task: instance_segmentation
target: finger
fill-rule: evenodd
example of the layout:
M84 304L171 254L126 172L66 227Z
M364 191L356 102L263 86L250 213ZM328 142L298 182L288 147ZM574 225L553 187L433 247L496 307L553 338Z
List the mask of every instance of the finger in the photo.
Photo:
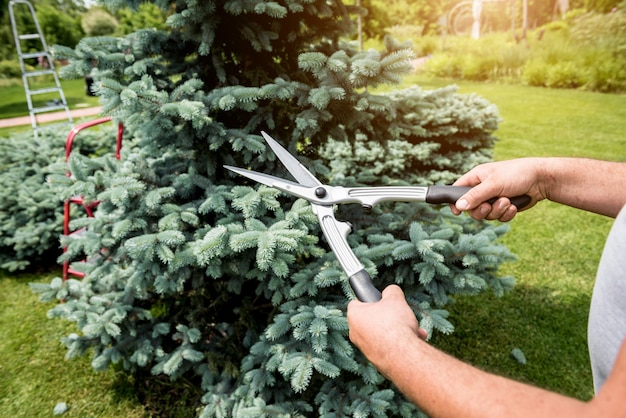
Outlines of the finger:
M499 190L496 190L487 183L480 183L472 188L457 201L455 205L458 210L465 211L475 209L492 198L501 195Z
M449 206L452 213L457 216L461 214L463 212L457 208L455 204L450 204Z
M491 211L491 206L490 204L485 202L476 208L469 210L468 211L469 215L473 218L477 220L482 220L486 218L489 214Z
M419 338L423 340L426 340L428 337L428 332L424 329L420 327L417 332Z
M516 215L518 211L517 207L514 205L510 205L506 212L501 216L498 220L502 222L508 222L512 220Z
M510 200L507 198L500 198L494 202L491 206L491 210L490 211L484 219L491 220L497 220L503 217L508 210L511 206Z
M385 299L393 299L400 298L404 300L404 293L401 288L397 285L393 284L391 284L384 289L382 293L382 298Z
M480 172L480 166L467 172L460 177L452 184L458 186L474 186L482 182L482 176Z

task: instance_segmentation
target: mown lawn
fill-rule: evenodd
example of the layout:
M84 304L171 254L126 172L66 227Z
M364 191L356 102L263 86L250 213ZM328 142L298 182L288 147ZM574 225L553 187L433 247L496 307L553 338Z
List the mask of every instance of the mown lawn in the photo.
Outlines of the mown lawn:
M513 291L500 299L488 294L472 297L460 297L450 311L457 331L450 336L434 336L433 344L480 367L582 399L588 399L593 395L586 346L586 320L595 271L611 219L544 202L514 219L504 242L518 257L518 261L504 266L501 274L515 276L519 282ZM104 373L92 372L88 358L70 362L63 359L65 351L58 340L73 330L72 325L48 320L45 315L50 305L38 303L26 284L30 281L48 281L53 275L5 275L0 281L0 417L28 417L51 416L55 403L67 402L70 408L64 417L130 417L141 416L141 407L135 399L130 384L122 374L111 371ZM626 96L504 85L458 82L461 93L477 93L497 105L503 120L496 136L495 158L499 160L527 156L579 156L626 161ZM406 78L405 85L416 83L426 89L451 84L445 80L429 80L416 75ZM513 348L521 348L528 360L526 365L519 364L511 355Z
M0 119L28 116L28 106L24 89L21 81L13 80L5 85L0 84L0 88L2 92L0 103ZM85 81L81 79L76 80L62 80L61 84L69 109L72 110L81 109L100 105L98 98L86 95L85 90ZM5 128L0 128L0 141L4 137L8 137L12 134L29 131L32 129L29 121L27 125ZM44 106L46 100L50 100L60 97L55 93L51 93L46 95L36 96L38 102L34 102L34 106ZM31 88L35 89L38 84L42 87L50 87L52 83L40 81L39 83L35 82ZM70 131L69 127L63 125L62 129ZM78 124L82 120L74 120L74 124ZM52 122L48 124L57 124L60 122Z
M132 418L144 416L142 406L137 402L130 380L122 373L111 370L103 373L92 371L88 357L72 361L64 360L66 350L59 339L74 331L71 324L47 318L46 313L53 305L39 302L28 286L31 281L49 281L55 273L44 274L0 275L0 418L22 417L26 418L51 417L55 406L63 401L69 407L62 417L107 417Z
M10 85L2 86L2 99L0 102L0 118L11 118L21 116L28 116L28 107L24 87L21 83L11 83ZM98 97L88 96L85 92L85 80L81 79L75 80L61 80L61 86L70 109L89 107L98 105ZM48 94L33 96L33 107L44 106L46 101L60 98L57 93L48 93ZM55 86L51 78L47 80L32 81L31 89L50 87Z

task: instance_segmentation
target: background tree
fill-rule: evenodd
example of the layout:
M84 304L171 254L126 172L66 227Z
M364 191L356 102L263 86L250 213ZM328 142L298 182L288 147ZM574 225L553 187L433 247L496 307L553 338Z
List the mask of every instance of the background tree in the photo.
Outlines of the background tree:
M582 4L578 7L583 7L587 10L592 11L603 13L611 12L614 8L619 8L623 10L626 8L626 5L624 1L598 0L579 0Z
M46 43L50 46L58 44L60 45L75 46L85 34L81 29L80 20L81 22L81 15L75 11L72 13L60 12L58 6L50 4L43 4L37 7L36 11L38 19L45 37Z
M411 26L419 28L415 36L439 34L441 18L448 15L453 8L463 2L459 0L417 1L395 0L390 1L376 0L367 0L362 3L369 11L368 15L364 18L366 35L373 38L382 37L387 29L395 25L402 26ZM483 20L487 21L486 28L490 31L508 31L511 27L511 19L515 17L515 27L520 28L522 23L522 16L523 2L518 0L510 1L505 0L501 2L485 2L483 8ZM538 27L552 21L555 17L555 1L528 0L528 22L531 28ZM614 2L599 0L571 0L569 9L576 9L580 8L590 11L605 13L618 5ZM469 9L472 2L467 1Z
M449 0L425 1L416 1L394 0L390 1L376 0L370 0L364 4L371 4L371 16L368 16L367 20L369 27L378 27L382 25L373 23L375 21L384 22L383 28L388 28L395 25L421 27L421 35L438 34L438 23L441 17L445 15L458 2Z
M80 25L80 16L87 10L83 2L68 0L32 0L31 3L34 8L48 47L58 44L74 47L84 35ZM20 72L8 9L10 0L0 0L0 61L7 61L16 68L19 76ZM27 7L23 5L17 5L14 9L16 19L20 26L21 33L37 33L36 28ZM34 41L23 41L22 46L23 50L39 51L42 43Z
M414 407L405 401L348 342L345 307L352 294L334 255L330 253L308 204L224 171L224 163L284 176L284 171L258 134L262 129L272 134L324 181L348 186L449 183L476 164L490 159L498 117L495 107L479 97L457 95L454 87L428 92L416 87L387 94L371 93L376 85L398 82L411 68L411 48L388 39L384 49L363 51L345 40L354 36L353 8L340 1L314 0L266 1L154 1L168 14L166 30L142 29L123 37L84 38L76 48L56 48L59 58L71 59L61 74L79 78L93 72L104 111L124 123L126 130L122 161L73 155L70 161L72 177L65 176L65 166L48 178L65 199L77 194L100 202L95 218L76 218L71 227L87 227L81 238L64 237L69 250L61 259L89 256L91 262L76 264L87 273L84 279L33 286L44 300L62 300L49 314L76 322L78 330L65 338L69 358L91 352L96 370L118 362L151 388L163 378L177 381L181 390L196 386L203 400L202 416L358 416L415 415ZM337 216L349 219L356 228L349 241L380 289L391 282L402 285L416 314L428 331L452 332L445 308L454 294L473 294L491 289L499 295L512 285L512 279L498 277L498 266L513 256L497 240L508 228L451 215L447 208L395 202L364 213L360 208L342 207ZM105 3L112 9L139 4L134 1L111 0Z
M364 39L382 39L386 32L386 28L393 26L393 23L385 6L373 0L361 0L361 6L366 12L362 14L361 18L362 20L362 32Z
M151 3L141 3L137 9L132 9L128 7L120 9L116 11L116 18L119 23L116 29L117 33L121 35L126 35L141 29L152 28L162 30L168 29L165 21L169 10L163 10Z
M101 36L110 35L114 33L118 27L118 23L114 16L113 16L104 9L97 7L93 7L81 16L81 26L86 35L91 36Z

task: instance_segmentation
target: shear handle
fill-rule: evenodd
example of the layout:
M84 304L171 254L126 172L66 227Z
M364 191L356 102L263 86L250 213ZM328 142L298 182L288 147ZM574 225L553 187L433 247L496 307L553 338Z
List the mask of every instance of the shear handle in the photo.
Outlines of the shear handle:
M461 186L429 186L426 194L425 201L432 204L442 204L444 203L453 204L466 193L471 189L471 187ZM516 206L519 211L531 203L531 197L527 195L521 195L509 198L511 203ZM495 197L488 200L488 203L492 204L500 197Z
M369 275L352 250L347 241L347 235L351 232L351 227L349 223L335 220L333 206L327 206L313 205L313 209L318 217L321 228L327 241L338 260L343 270L349 278L349 283L357 298L363 302L376 302L382 298L380 291L375 288Z
M381 292L377 288L373 286L372 281L368 273L363 269L349 276L349 283L357 298L362 302L371 303L379 301L382 297Z

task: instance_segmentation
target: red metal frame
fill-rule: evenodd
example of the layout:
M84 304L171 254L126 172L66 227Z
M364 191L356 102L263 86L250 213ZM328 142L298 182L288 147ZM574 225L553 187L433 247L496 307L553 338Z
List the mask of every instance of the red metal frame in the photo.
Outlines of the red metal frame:
M64 202L64 216L63 231L64 235L70 235L80 231L75 231L71 232L69 227L70 219L70 212L71 204L81 205L84 209L88 217L93 217L95 209L99 202L93 202L85 203L81 196L74 196ZM74 140L80 131L104 123L111 121L112 117L104 117L78 125L71 130L67 137L65 149L66 153L65 160L68 161L71 154ZM121 157L121 151L124 128L122 123L119 123L117 133L115 153L115 158L119 160ZM67 280L70 275L82 278L85 274L71 268L69 260L63 263L63 281ZM62 251L66 252L68 248L64 247ZM71 176L69 170L66 175Z

